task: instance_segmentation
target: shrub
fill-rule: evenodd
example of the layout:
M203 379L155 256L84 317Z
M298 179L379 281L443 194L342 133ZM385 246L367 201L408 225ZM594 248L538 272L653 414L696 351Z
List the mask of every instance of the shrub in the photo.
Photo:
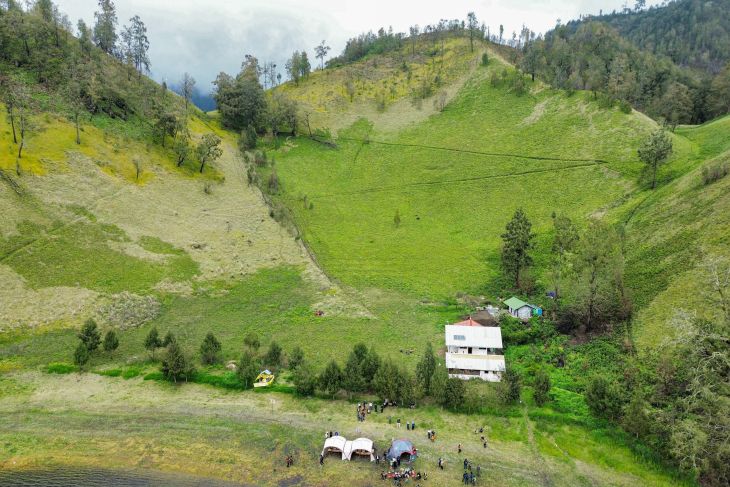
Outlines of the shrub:
M519 373L515 370L509 367L502 376L501 393L502 401L506 404L514 404L520 400L521 392L521 379Z
M585 396L586 402L591 411L595 416L610 419L617 419L620 414L622 406L622 399L619 390L615 383L609 383L607 379L601 376L597 376L592 379L587 388Z
M257 145L257 141L258 137L255 129L253 125L249 124L246 129L242 130L239 140L239 149L243 152L255 149Z
M463 404L466 391L465 385L462 380L454 378L449 378L446 382L444 390L442 404L449 409L458 409Z
M631 113L632 109L631 104L628 102L624 100L620 100L618 103L619 108L621 112L627 114Z
M260 347L260 341L258 335L254 332L250 332L245 336L244 341L244 345L253 351L257 351Z
M725 177L730 173L730 167L727 162L723 162L712 165L707 165L702 167L702 181L704 185L708 185Z
M319 376L318 381L320 388L333 398L342 387L343 379L343 374L338 364L333 360L331 360L323 372Z
M165 347L169 346L173 341L177 341L174 335L171 331L168 331L165 336L162 342L162 346Z
M46 373L61 374L66 374L75 372L79 369L75 366L70 364L64 363L50 363L46 368Z
M482 54L481 59L481 65L483 66L487 66L489 63L489 58L487 53L486 52Z
M217 363L219 360L219 356L221 349L221 344L213 334L209 332L204 339L200 348L201 358L202 364L211 365Z

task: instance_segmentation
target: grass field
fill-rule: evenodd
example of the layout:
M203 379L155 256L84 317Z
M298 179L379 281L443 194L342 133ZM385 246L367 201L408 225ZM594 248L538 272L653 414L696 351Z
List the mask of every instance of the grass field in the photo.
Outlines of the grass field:
M454 485L461 480L463 455L482 467L480 483L506 485L683 485L683 480L660 472L629 450L628 439L585 417L573 419L531 407L528 414L518 408L476 416L455 415L431 406L411 411L388 411L371 415L365 423L356 422L353 403L315 399L300 400L285 394L263 394L228 392L195 385L177 387L136 379L68 375L56 376L27 373L1 377L4 388L13 388L13 397L0 400L0 464L5 468L40 468L57 465L102 466L109 468L149 468L191 473L259 485L281 485L281 481L312 485L378 485L381 468L361 461L343 462L330 456L321 469L317 461L325 430L336 430L350 439L363 434L372 438L381 453L393 436L412 439L420 453L414 467L429 474L427 485ZM416 431L405 431L388 422L388 416L417 422ZM489 448L484 449L474 429L484 426ZM437 442L431 443L425 439L427 428L437 430ZM294 455L295 466L286 470L283 459L286 454ZM444 471L435 468L439 456L446 460ZM463 454L457 454L457 444L462 443Z
M489 68L481 68L443 112L399 132L376 132L364 119L339 133L338 148L334 150L305 139L292 140L276 153L276 170L283 189L279 197L293 210L305 238L326 269L344 282L359 288L383 287L425 296L452 296L457 292L499 292L498 247L503 227L517 207L524 207L538 235L538 262L549 239L550 215L555 211L583 221L592 214L611 207L635 191L640 168L634 151L640 137L652 127L645 120L613 110L602 110L584 94L569 96L535 86L532 93L519 97L504 87L492 87L487 78L490 70L500 71L504 66L494 60ZM402 220L397 228L393 221L396 211Z

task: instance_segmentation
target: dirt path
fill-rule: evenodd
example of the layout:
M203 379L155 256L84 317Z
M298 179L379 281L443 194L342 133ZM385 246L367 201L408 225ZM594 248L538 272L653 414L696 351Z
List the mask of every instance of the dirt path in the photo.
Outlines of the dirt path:
M523 409L523 415L527 430L529 445L533 455L543 487L553 487L554 485L553 481L549 472L547 464L544 458L540 453L534 437L533 426L529 418L526 407Z

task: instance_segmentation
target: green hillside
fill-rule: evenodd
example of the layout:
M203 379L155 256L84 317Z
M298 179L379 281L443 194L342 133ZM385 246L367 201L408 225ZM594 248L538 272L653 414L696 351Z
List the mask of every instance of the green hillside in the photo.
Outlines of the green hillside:
M477 38L471 50L467 29L459 22L409 38L388 33L398 47L312 72L263 92L256 58L247 57L238 76L221 75L233 102L216 113L201 113L130 65L65 31L53 40L55 11L42 1L27 10L0 1L0 85L3 89L0 124L0 463L0 471L64 468L160 469L230 480L248 485L374 485L382 468L363 462L318 462L324 430L374 438L381 453L395 435L412 439L419 449L418 469L427 471L434 486L458 482L464 455L483 468L480 483L506 485L721 485L726 471L723 448L727 368L708 366L698 380L692 367L723 340L696 340L696 348L663 347L664 338L676 336L672 319L679 307L715 321L705 268L709 258L726 258L730 231L730 177L722 177L730 156L730 116L701 126L678 126L671 136L674 152L659 169L657 190L652 190L636 150L659 125L643 114L590 91L553 89L507 62L520 53ZM505 316L501 321L509 377L499 384L445 378L443 327L511 294L545 306L545 317L525 323ZM585 330L575 317L589 260L600 261L598 287L620 288L631 310ZM502 269L502 233L518 208L524 209L535 233L527 282L520 290ZM544 294L553 289L556 216L571 218L582 246L569 250L564 297L554 302ZM85 362L79 332L91 318L103 334L114 331L119 347L93 349ZM418 407L394 407L357 422L354 403L387 399ZM256 116L229 123L241 86L261 106ZM278 376L272 388L253 389L248 372L270 367ZM421 373L425 345L433 346L434 373L426 378L443 384L428 391ZM169 372L176 345L193 370ZM89 77L80 93L73 86L78 55ZM696 404L692 388L708 377L717 379ZM220 154L205 164L204 142L217 139ZM395 419L416 421L416 431L397 429ZM28 126L19 141L13 108ZM543 377L550 383L543 404L538 395ZM426 429L438 430L437 441L426 440ZM155 344L153 330L172 339ZM287 455L294 456L294 467L281 466ZM26 50L15 29L32 41ZM48 52L59 61L45 70ZM374 370L367 378L364 352Z
M286 144L276 153L276 172L281 182L281 198L293 211L306 240L328 273L357 288L384 287L431 297L446 297L461 293L498 292L500 233L516 208L523 207L537 228L539 257L548 246L551 212L560 212L582 222L633 195L641 168L634 152L639 140L653 125L642 117L599 108L589 97L579 93L571 96L533 84L523 96L513 92L507 83L492 84L489 76L510 68L494 59L488 68L481 67L445 109L422 122L394 132L374 129L366 119L339 133L337 150L301 138ZM687 144L678 143L678 162ZM401 225L394 225L394 213L399 212ZM682 163L673 161L667 172Z

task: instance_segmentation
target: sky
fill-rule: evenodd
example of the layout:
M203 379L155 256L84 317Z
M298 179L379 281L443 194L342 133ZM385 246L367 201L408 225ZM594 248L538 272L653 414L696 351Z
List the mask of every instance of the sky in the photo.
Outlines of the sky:
M534 31L542 33L555 26L557 18L565 22L581 15L620 10L625 3L632 7L634 0L451 0L443 1L421 0L201 0L115 0L120 27L137 13L147 25L150 42L151 74L155 80L176 84L185 72L192 74L200 90L205 93L212 89L211 83L219 72L238 73L245 54L253 54L261 61L275 61L286 79L283 68L285 60L294 50L306 49L314 61L314 47L324 39L331 48L330 56L340 53L348 39L362 32L390 26L397 32L408 32L408 26L434 24L440 19L464 19L468 11L474 11L480 22L485 22L493 33L503 23L506 38L514 31L519 32L524 24ZM97 0L56 0L60 10L68 15L74 26L80 17L93 26ZM647 5L659 4L659 0L648 0Z

